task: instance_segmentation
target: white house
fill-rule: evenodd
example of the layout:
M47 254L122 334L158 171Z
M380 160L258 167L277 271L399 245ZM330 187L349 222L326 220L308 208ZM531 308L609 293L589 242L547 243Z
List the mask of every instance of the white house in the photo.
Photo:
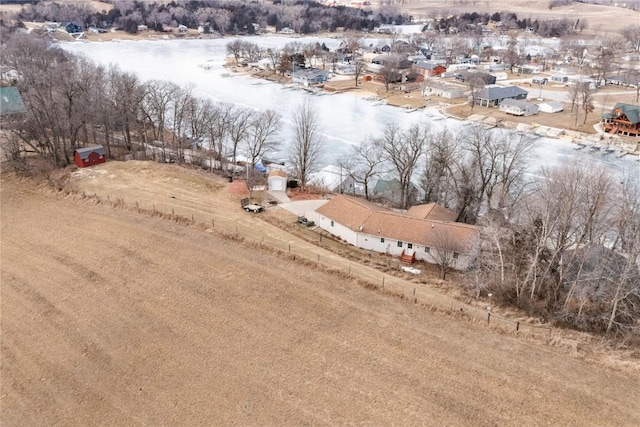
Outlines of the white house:
M499 110L513 115L520 116L528 116L538 114L539 110L538 105L528 102L520 100L512 99L505 99L500 102L499 106Z
M546 113L555 113L563 111L564 107L562 103L558 101L549 101L547 102L538 104L539 110L540 111Z
M274 170L269 173L267 180L268 182L268 187L269 191L286 191L287 185L287 173L281 170Z
M479 239L479 228L475 226L449 221L455 214L446 212L445 208L428 205L414 207L404 214L388 210L359 198L337 195L317 209L317 224L323 229L357 247L395 256L409 256L415 259L439 265L445 257L450 259L453 268L460 270L468 269L472 264L477 252Z
M425 86L423 90L423 96L427 97L430 96L437 96L450 99L454 99L464 97L466 92L466 88L462 86L456 85L452 85L436 82L428 81Z

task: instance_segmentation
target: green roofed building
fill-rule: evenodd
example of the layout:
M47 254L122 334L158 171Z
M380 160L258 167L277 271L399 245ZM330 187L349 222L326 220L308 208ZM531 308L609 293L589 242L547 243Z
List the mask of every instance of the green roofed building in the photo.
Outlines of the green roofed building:
M636 137L640 135L640 106L629 104L617 103L610 112L602 114L601 119L602 126L605 131L612 134L619 134Z
M21 96L17 88L15 87L0 87L0 116L4 117L9 116L15 114L26 113L26 108Z

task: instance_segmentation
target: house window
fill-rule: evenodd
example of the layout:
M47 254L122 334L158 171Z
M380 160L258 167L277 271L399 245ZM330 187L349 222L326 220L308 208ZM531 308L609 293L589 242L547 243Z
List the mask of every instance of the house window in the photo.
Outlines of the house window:
M331 227L335 226L334 225L334 221L332 219L331 221Z
M381 239L380 237L380 242L383 243L385 242L385 238L383 236Z
M459 255L457 252L454 252L453 255L453 259L458 259Z
M425 249L424 247L426 253L429 253L430 251L430 247L426 247L425 245Z
M403 246L403 242L399 241L397 243L397 247L401 247Z
M412 243L408 243L407 246L408 249L412 249L413 246Z

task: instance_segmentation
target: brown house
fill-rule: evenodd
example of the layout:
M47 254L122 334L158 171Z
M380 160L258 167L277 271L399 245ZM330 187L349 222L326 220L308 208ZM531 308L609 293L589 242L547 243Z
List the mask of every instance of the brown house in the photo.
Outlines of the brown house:
M611 112L602 114L602 118L601 123L604 130L605 131L612 134L620 134L630 136L640 136L640 106L633 105L629 104L617 103L613 108Z
M103 146L99 145L92 146L75 149L74 159L74 163L79 167L86 167L107 162L106 161L106 154Z

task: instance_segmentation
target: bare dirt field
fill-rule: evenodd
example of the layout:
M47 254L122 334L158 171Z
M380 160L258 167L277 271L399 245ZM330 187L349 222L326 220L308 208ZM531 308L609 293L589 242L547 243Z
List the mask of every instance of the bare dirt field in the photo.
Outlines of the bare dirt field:
M538 19L559 19L563 18L587 20L589 31L614 32L628 25L637 25L640 20L640 12L620 7L580 3L574 3L564 6L549 8L550 0L525 0L507 1L501 0L467 1L411 0L404 3L403 10L415 17L432 17L439 14L470 12L486 12L491 14L495 12L512 12L517 14L519 19L525 18Z
M209 230L42 189L4 173L1 184L1 303L2 351L1 425L325 425L348 424L387 425L640 425L638 371L620 370L592 362L565 350L501 334L474 323L433 312L428 309L357 285L353 279L328 272ZM270 233L269 224L240 210L221 182L165 165L120 164L113 162L73 177L78 189L162 205L166 210L182 205L182 214L227 215L228 220L241 218Z

